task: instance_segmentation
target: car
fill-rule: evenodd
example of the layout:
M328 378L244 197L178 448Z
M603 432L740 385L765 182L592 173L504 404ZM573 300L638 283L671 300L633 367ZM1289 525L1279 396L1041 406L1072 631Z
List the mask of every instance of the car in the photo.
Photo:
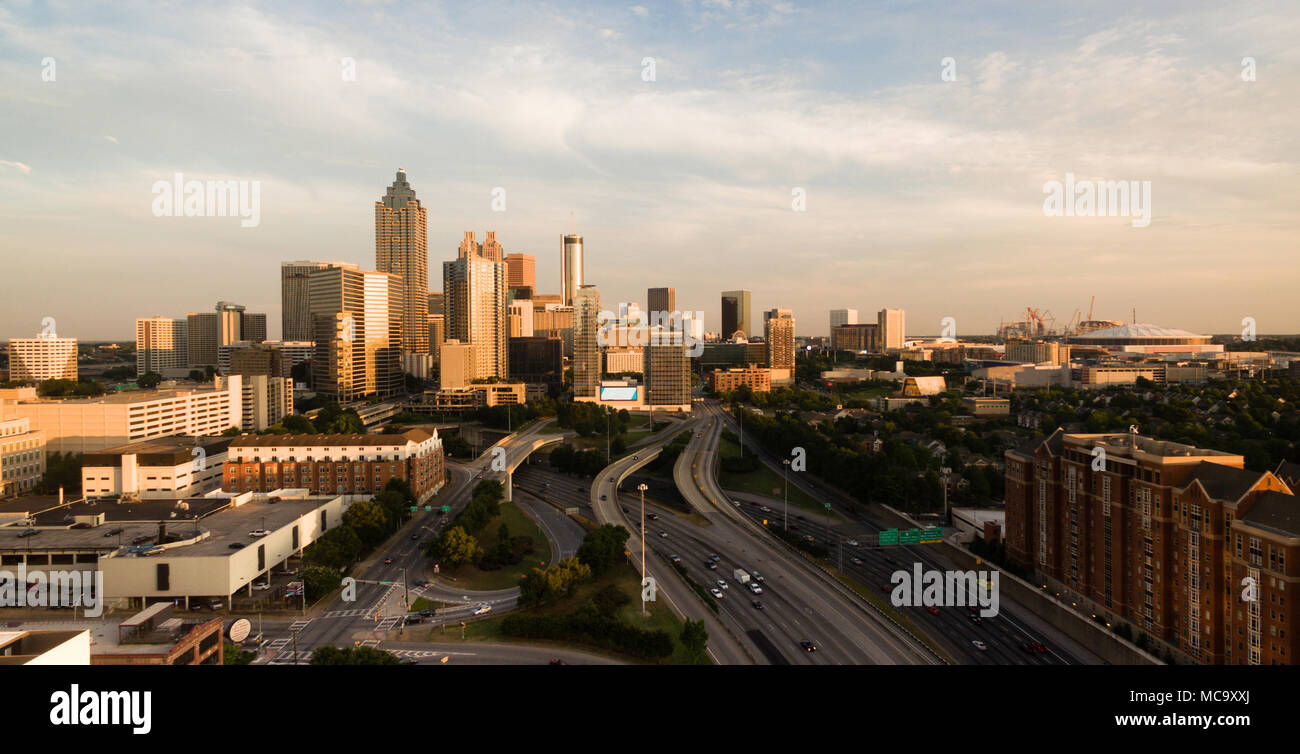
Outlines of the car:
M261 591L268 590L271 588L270 584L265 582L254 582L252 586L253 590L257 591Z
M711 570L717 570L717 563L710 560L704 563L705 567Z
M419 664L417 660L410 658L405 658L399 661L399 665L417 665Z
M120 528L114 528L105 532L103 535L104 538L115 536L119 534L123 533L124 529Z
M296 575L297 569L287 568L280 572L283 575Z
M639 460L639 455L634 455L633 457L632 455L632 460Z
M482 604L477 607L473 612L474 615L482 615L487 613L491 611L492 607L486 604Z
M815 538L811 535L804 535L804 539L809 542L816 542Z
M860 544L856 539L850 539L846 540L845 544L849 546L856 547Z
M972 640L972 644L977 650L982 651L987 651L987 645L983 641L977 640Z
M926 611L933 615L939 615L939 611L937 607L933 606L926 606Z
M24 538L37 535L41 532L37 529L26 529L18 534L18 538Z
M763 603L759 600L751 600L751 604L755 609L762 610L764 609Z
M665 531L661 531L659 535L662 538L668 538L669 534Z
M623 513L628 514L630 514L630 512L628 508L624 506L622 509Z
M968 616L969 620L974 624L980 624L982 621L981 617L975 613L969 613Z
M751 578L756 582L761 583L765 582L764 577L757 571L751 571Z
M855 557L851 559L851 561L854 565L863 565L864 561L859 558Z
M718 587L725 590L729 588L729 586L725 580L721 579L717 579L715 583L716 583Z
M418 613L416 614L409 614L404 617L404 625L410 625L423 623L426 617Z
M1033 650L1039 653L1047 653L1048 651L1045 645L1040 642L1036 640L1031 640L1029 643Z
M132 541L132 545L139 545L148 542L153 538L149 535L136 536Z
M549 665L554 666L562 666L567 664L563 659L558 658L554 658L549 661Z
M755 594L761 594L763 591L762 587L757 583L751 581L749 585L750 591Z
M722 591L715 587L710 589L710 593L717 599L722 599L723 595Z
M245 547L245 543L239 542L235 542L228 545L228 549L236 550L241 549Z
M77 523L71 526L70 529L87 529L92 528L92 524L84 522L80 522L82 523Z
M681 560L680 556L676 554L674 554L670 556L670 561L674 563L679 563Z
M393 562L393 558L389 557L385 557L383 561L384 565L391 565Z
M658 514L654 513L649 513L646 517L653 521L658 519L659 518Z
M808 641L800 641L800 647L806 652L816 652L818 648L814 642Z
M712 553L708 556L711 561L715 562L720 562L720 556L715 553Z
M256 529L248 532L248 536L253 537L263 537L268 535L269 531L265 529Z
M217 611L224 608L224 603L219 600L212 600L207 603L208 608L213 611Z
M762 506L764 507L761 507L761 511L765 513L769 513L772 512L770 508L766 506Z

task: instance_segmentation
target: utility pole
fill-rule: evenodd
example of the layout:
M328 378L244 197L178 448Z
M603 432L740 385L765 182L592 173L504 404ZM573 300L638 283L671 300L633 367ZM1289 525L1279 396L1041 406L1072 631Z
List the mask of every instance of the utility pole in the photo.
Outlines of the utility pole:
M643 481L637 488L640 493L641 508L640 517L641 534L640 532L641 545L642 607L642 616L648 616L648 610L646 609L645 590L646 569L645 552L645 530L644 523L645 519L644 502L644 494L648 487Z
M408 611L410 610L409 591L407 580L407 571L406 567L402 567L402 575L404 594L404 602Z
M788 470L791 462L790 459L782 459L783 469L783 488L784 510L784 521L783 526L788 532Z

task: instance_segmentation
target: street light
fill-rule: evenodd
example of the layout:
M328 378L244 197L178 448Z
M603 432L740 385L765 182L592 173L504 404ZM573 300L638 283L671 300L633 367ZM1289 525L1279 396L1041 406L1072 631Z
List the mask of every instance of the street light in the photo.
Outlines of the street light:
M648 487L643 481L637 488L640 494L641 507L640 518L641 557L642 615L648 617L648 612L646 608L645 577L646 562L645 559L645 537L644 522L645 518L644 509L644 494Z
M784 510L784 527L788 532L788 469L791 463L790 459L782 459L783 469L783 488Z

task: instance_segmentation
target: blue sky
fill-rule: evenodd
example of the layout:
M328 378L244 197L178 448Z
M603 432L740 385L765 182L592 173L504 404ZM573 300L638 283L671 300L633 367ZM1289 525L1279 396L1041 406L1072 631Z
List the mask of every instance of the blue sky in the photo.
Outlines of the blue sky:
M587 275L608 301L643 300L647 286L676 286L679 308L704 310L707 325L717 325L720 290L750 288L755 309L793 308L800 334L825 334L829 308L906 308L909 334L936 334L942 317L955 317L959 334L989 332L1029 306L1050 310L1062 323L1097 296L1096 317L1139 320L1207 332L1233 332L1251 315L1262 332L1300 332L1300 207L1295 200L1300 19L1292 3L899 3L822 3L674 0L636 3L334 3L310 4L5 3L0 21L0 337L35 334L44 316L55 316L61 333L86 339L129 338L135 317L210 309L219 298L268 312L273 336L279 330L279 261L341 258L374 268L372 205L401 166L428 209L432 289L465 230L496 230L507 251L535 254L541 290L558 293L560 239L572 217L587 243ZM1135 229L1127 218L1045 217L1043 185L1070 172L1081 178L1152 181L1152 225ZM237 218L153 217L151 186L177 172L189 179L261 181L261 224L242 229ZM356 81L341 80L343 57L356 60ZM506 212L491 211L495 187L506 189ZM1256 59L1256 81L1241 80L1245 56ZM790 208L795 187L807 193L806 212ZM944 57L955 61L956 81L940 80ZM55 81L41 80L46 57L55 59ZM646 57L654 57L655 81L642 80Z

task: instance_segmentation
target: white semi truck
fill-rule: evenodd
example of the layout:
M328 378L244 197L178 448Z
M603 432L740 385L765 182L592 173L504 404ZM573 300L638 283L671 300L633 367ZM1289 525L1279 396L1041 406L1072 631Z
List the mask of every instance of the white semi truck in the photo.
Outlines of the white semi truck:
M736 568L733 573L733 577L739 584L744 585L748 584L750 582L751 578L749 573L743 569Z

